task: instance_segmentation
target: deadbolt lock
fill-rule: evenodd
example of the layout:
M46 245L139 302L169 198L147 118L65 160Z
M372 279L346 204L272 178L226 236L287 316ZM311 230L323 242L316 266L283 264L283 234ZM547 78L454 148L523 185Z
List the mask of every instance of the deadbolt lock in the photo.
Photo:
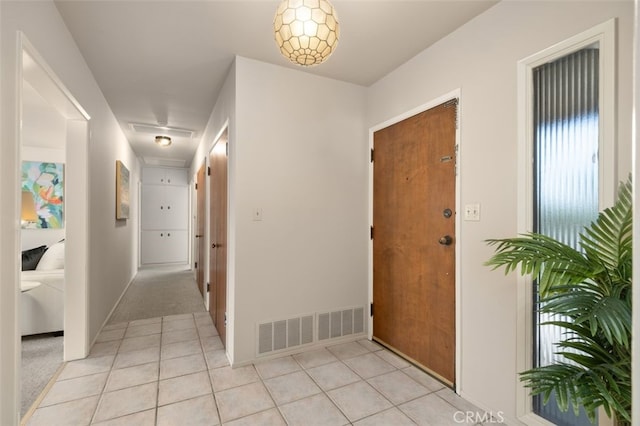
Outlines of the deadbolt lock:
M447 208L443 210L443 216L446 218L450 218L452 215L452 210L448 208Z

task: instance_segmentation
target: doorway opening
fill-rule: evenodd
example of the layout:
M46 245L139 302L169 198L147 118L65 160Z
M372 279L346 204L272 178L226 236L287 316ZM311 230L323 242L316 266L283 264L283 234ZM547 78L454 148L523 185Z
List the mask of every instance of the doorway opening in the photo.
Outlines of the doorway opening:
M17 168L23 172L22 187L15 190L19 201L26 200L22 212L31 211L29 215L23 217L20 238L23 250L35 245L48 247L34 267L36 274L22 276L16 286L21 292L16 309L19 319L15 328L18 343L21 336L53 332L63 333L63 350L60 354L60 362L83 358L88 354L87 285L88 213L88 124L89 116L57 77L34 47L23 34L19 34L19 72L18 110L21 123L18 132L19 151ZM24 189L34 189L40 198L34 201L33 195ZM16 348L18 357L22 350L21 344ZM39 172L37 176L29 174L34 171ZM44 261L47 251L49 260ZM72 257L74 262L65 262Z

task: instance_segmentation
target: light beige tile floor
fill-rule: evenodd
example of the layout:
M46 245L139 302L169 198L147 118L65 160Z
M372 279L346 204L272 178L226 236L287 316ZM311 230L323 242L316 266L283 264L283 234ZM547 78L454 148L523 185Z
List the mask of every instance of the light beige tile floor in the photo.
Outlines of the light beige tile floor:
M382 347L367 340L344 343L233 369L229 365L222 344L206 311L121 323L105 327L88 358L68 363L26 424L34 426L70 425L134 426L209 425L259 426L296 425L306 426L359 425L449 425L472 424L464 422L466 411L477 411L482 419L482 412L434 379Z

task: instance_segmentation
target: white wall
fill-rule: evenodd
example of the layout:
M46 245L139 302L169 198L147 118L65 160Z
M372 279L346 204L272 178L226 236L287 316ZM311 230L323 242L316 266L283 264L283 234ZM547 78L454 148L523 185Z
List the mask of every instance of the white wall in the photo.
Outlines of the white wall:
M234 161L235 231L235 312L233 317L235 346L234 361L240 363L255 359L257 323L367 304L367 239L369 227L367 219L367 184L368 158L364 106L365 88L289 69L243 58L236 58L237 108L236 133L231 152ZM252 221L254 208L262 209L263 221Z
M64 150L66 131L66 119L55 106L48 101L30 84L25 80L23 83L23 111L22 142L22 146L37 147Z
M633 2L502 2L423 52L375 84L368 90L367 107L367 125L372 127L458 88L461 88L461 139L460 156L461 204L481 203L481 222L462 222L458 240L461 247L461 323L462 351L460 391L464 397L493 412L501 411L512 420L516 415L516 388L518 380L516 373L516 274L505 276L502 271L493 272L483 265L493 252L484 243L484 239L516 236L517 215L516 192L517 170L517 100L516 67L517 61L614 17L618 18L618 176L624 180L631 168L631 74L633 11Z
M88 167L89 171L89 197L88 228L91 241L88 254L89 288L89 338L93 339L121 294L136 272L137 258L137 225L134 220L115 222L115 160L122 160L131 172L131 201L138 200L136 183L139 179L139 164L76 45L51 1L1 1L0 6L0 73L2 77L0 84L0 138L1 142L0 173L0 198L4 201L0 206L0 306L0 424L17 424L20 396L17 392L18 368L18 339L15 330L20 246L18 213L19 155L16 87L17 83L18 31L22 31L54 72L91 117ZM137 217L137 205L132 204L131 218Z
M364 106L364 88L237 56L210 118L205 135L192 163L191 176L195 174L227 122L229 127L228 296L227 353L235 366L256 358L256 325L260 322L355 306L365 306L367 302L367 174L368 160ZM252 220L254 208L262 208L263 220L258 222Z
M47 103L28 82L24 82L23 91L22 138L22 161L33 161L65 163L66 119L52 105ZM32 248L42 245L50 245L64 238L65 234L64 229L21 229L21 250Z

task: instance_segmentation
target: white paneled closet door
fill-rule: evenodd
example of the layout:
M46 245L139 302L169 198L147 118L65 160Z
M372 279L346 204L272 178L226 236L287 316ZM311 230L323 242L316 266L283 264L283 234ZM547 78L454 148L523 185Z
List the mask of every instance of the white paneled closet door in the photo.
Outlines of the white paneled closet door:
M141 219L141 245L140 258L141 264L184 263L188 261L188 181L186 169L154 168L143 168Z

